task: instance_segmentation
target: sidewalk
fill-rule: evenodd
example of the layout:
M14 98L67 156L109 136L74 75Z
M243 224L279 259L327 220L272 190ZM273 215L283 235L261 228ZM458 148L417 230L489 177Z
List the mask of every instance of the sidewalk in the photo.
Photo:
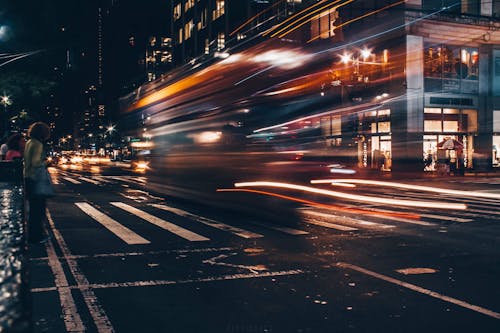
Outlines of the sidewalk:
M19 163L4 162L0 161L0 168L0 281L0 332L9 332L13 333L30 332L31 327L29 293L26 270L26 252L24 220L24 193Z

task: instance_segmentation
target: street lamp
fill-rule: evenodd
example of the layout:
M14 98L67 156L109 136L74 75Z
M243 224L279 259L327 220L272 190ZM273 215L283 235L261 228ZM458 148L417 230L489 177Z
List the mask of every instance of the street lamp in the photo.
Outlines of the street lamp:
M5 95L5 92L1 99L0 98L0 103L2 103L4 107L4 123L3 128L6 133L8 128L8 124L7 120L8 118L7 111L7 105L11 105L12 103L12 101L9 96Z

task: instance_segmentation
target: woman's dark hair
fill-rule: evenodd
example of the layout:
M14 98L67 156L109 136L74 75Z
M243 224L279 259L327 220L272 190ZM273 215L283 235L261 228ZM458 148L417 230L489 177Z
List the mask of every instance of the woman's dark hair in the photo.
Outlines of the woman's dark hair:
M42 122L35 122L29 127L28 132L28 136L31 138L37 139L39 141L43 142L49 138L50 136L50 129L48 125Z
M8 138L6 143L8 147L9 150L15 150L20 151L21 149L20 145L20 141L22 137L21 134L17 133L13 134Z

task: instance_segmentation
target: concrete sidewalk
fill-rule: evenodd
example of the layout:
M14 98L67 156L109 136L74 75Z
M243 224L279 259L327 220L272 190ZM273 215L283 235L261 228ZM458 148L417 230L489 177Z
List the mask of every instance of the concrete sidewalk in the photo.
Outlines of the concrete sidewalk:
M0 164L0 270L0 332L31 332L29 289L27 281L26 266L27 255L26 250L24 216L24 192L20 167L20 163L2 162Z

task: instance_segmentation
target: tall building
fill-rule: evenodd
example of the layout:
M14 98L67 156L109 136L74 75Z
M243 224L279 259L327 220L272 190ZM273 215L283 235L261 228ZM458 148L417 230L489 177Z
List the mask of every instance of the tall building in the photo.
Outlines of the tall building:
M171 4L171 33L173 44L173 61L175 66L179 66L188 62L197 57L210 56L236 45L268 28L273 24L290 15L303 5L301 0L273 0L269 1L247 0L173 0Z

